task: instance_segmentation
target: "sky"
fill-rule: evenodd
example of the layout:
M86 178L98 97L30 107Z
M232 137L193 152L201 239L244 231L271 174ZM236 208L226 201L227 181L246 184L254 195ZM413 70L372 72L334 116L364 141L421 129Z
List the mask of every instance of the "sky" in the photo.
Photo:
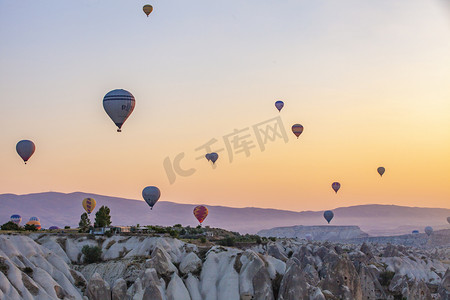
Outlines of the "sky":
M341 0L212 1L158 0L148 2L126 0L28 1L0 0L0 88L1 94L0 193L24 194L49 191L70 192L80 191L142 200L141 191L146 185L159 186L162 195L160 200L197 204L285 209L298 211L331 209L344 206L379 203L412 206L450 208L450 5L444 0L429 1L417 0ZM115 89L126 89L135 96L137 106L118 134L101 103L105 94ZM26 166L15 151L16 142L30 138L36 145L36 152ZM219 158L214 167L203 158L207 142L212 142L211 151L218 151ZM298 140L290 130L295 123L305 126ZM148 3L155 8L147 19L141 8ZM285 107L279 113L273 104L278 100L284 101ZM330 186L335 180L342 184L336 195ZM375 170L381 165L387 169L382 178Z

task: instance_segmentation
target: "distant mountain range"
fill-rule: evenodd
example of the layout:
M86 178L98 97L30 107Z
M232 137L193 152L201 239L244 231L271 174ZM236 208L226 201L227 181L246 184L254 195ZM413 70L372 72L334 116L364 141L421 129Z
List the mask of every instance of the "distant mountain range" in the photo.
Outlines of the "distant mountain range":
M93 221L96 212L100 206L105 205L111 209L111 213L113 225L158 225L169 226L179 223L185 226L197 226L197 221L193 215L193 209L196 205L175 203L166 201L159 201L151 211L144 201L105 196L80 192L70 193L47 192L26 195L0 194L0 224L7 222L12 214L20 214L23 219L22 223L26 223L31 216L38 216L44 229L54 225L61 227L68 225L72 227L76 227L84 210L81 205L81 201L87 197L93 197L97 202L97 206L91 217ZM390 205L380 205L372 204L337 208L333 210L335 216L330 225L357 225L365 232L371 235L393 235L409 233L416 229L423 233L424 226L431 226L435 229L445 229L450 227L446 220L450 213L450 209L409 207ZM207 226L218 227L242 233L255 233L263 229L269 229L275 227L301 225L327 225L322 215L324 211L308 211L298 212L272 209L252 208L237 208L208 205L209 214L203 224Z

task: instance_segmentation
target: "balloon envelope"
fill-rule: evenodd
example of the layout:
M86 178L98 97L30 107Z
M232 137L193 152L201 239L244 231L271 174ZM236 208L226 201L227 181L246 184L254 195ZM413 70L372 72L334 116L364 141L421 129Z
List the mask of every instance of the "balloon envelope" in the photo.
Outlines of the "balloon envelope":
M15 214L10 217L11 222L15 223L15 224L19 225L22 219L20 215Z
M121 89L117 89L107 93L103 99L103 105L106 112L118 128L117 132L120 132L122 126L127 119L133 111L135 106L135 99L133 95L129 92L125 90Z
M209 154L209 158L213 163L213 164L217 161L218 157L219 157L217 153L214 152Z
M161 194L159 188L158 188L154 186L148 186L144 188L142 192L142 196L143 198L151 208L152 209L153 207L159 199Z
M35 151L35 145L32 141L28 140L22 140L18 142L16 146L16 150L19 155L23 160L25 163L26 165L26 163L33 154Z
M210 160L210 155L208 152L205 156L205 157L209 162Z
M284 102L282 101L277 101L275 102L275 106L280 112L281 110L284 106Z
M60 228L56 226L51 226L50 228L49 226L49 230L56 230Z
M450 217L447 217L447 222L450 223Z
M39 218L34 216L30 218L29 221L33 221L40 222Z
M204 206L200 205L200 206L195 207L193 211L194 216L196 217L200 224L202 224L202 223L207 216L208 214L208 209Z
M377 168L377 171L381 177L385 172L385 168L384 167L381 167Z
M425 227L425 233L429 236L432 234L433 230L433 228L429 226Z
M94 210L96 205L96 201L92 198L86 198L82 201L82 205L85 210L88 214L91 214L93 210Z
M153 11L153 7L150 5L148 4L143 6L143 10L144 12L147 16L147 18L152 11Z
M413 229L412 234L418 234L419 232L419 230L414 230Z
M313 237L311 233L307 233L305 236L305 238L309 241L310 241L314 238Z
M335 192L336 193L337 193L341 186L339 182L333 182L332 184L332 188Z
M332 211L328 210L326 211L325 211L323 215L326 220L328 223L328 225L333 218L334 217L334 213Z
M303 129L304 129L302 125L298 124L294 124L292 127L292 131L295 135L298 138L303 131Z
M33 225L39 230L41 229L41 225L39 221L31 220L25 224L28 225Z

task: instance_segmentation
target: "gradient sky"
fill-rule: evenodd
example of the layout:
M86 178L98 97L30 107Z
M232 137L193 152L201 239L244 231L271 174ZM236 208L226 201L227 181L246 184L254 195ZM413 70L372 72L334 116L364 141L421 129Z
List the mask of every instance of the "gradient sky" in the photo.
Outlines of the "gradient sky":
M450 8L442 1L404 0L340 0L211 1L159 0L149 2L155 9L148 19L142 11L143 1L120 0L34 1L0 0L0 86L1 96L0 193L67 192L79 191L139 199L144 186L156 184L162 191L161 200L240 207L249 206L297 210L317 210L371 203L450 208ZM243 153L235 153L232 163L226 150L222 151L215 169L205 160L194 159L205 153L194 150L214 138L218 140L213 149L226 148L222 137L249 126L247 133L253 133L251 126L277 117L283 122L290 140L274 139L262 152L253 135L248 138L255 146L248 157ZM117 88L127 89L136 97L136 108L119 133L103 109L102 99L107 92ZM162 162L184 152L182 168L195 168L195 173L186 177L178 176L171 185ZM37 150L26 167L15 151L15 144L22 139L34 140ZM306 129L298 140L289 130L294 123L301 123ZM275 109L274 102L280 99L286 102L281 114ZM337 196L330 188L334 180L343 185ZM382 179L375 170L380 165L387 169Z

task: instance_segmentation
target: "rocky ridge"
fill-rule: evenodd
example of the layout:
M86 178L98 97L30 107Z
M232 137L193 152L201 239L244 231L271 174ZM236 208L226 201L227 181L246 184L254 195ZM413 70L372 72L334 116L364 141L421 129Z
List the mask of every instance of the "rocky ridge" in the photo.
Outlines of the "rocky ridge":
M103 300L116 299L189 300L237 299L403 299L450 299L450 247L435 248L431 250L398 245L350 244L285 239L253 246L246 250L219 246L203 247L166 237L132 236L95 237L42 234L29 235L0 235L0 299L78 299ZM97 246L102 249L102 262L83 265L84 257L81 250L84 245Z

